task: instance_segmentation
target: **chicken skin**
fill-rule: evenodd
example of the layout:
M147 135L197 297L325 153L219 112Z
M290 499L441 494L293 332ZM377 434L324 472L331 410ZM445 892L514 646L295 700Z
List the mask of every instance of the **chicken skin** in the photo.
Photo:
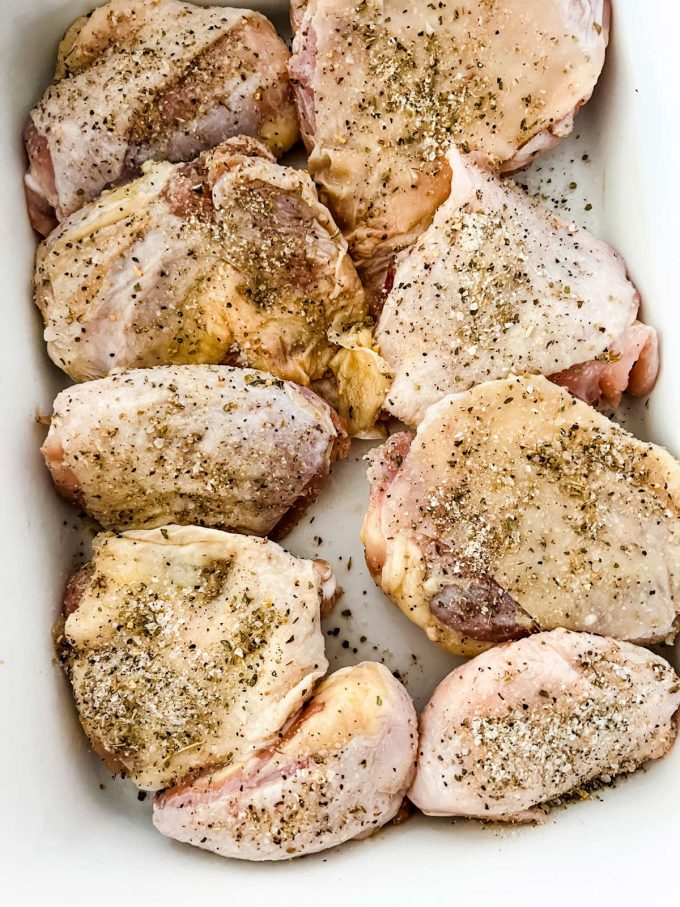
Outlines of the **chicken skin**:
M412 243L450 192L450 171L445 155L452 144L477 154L488 166L507 171L519 168L571 131L575 111L589 98L602 68L608 36L609 0L474 0L465 4L448 0L433 3L399 3L394 0L292 0L293 52L289 63L311 172L369 283L385 270L393 252Z
M49 357L76 381L102 377L115 370L164 364L221 363L255 367L302 385L318 384L344 416L352 434L370 430L380 409L387 385L379 358L374 351L363 291L344 241L327 210L319 203L314 186L307 173L277 165L267 150L253 139L232 139L189 164L150 163L140 179L103 195L64 221L38 249L34 294L45 321Z
M637 395L650 393L658 371L657 332L636 320L640 297L626 275L624 264L609 246L544 209L511 181L502 182L453 148L447 156L452 173L451 192L414 248L398 266L375 333L382 355L395 376L384 408L407 424L418 425L427 407L448 394L462 392L479 383L519 372L538 372L549 376L591 404L600 398L616 407L625 388Z
M368 662L339 670L321 684L313 698L283 731L277 743L241 761L198 777L156 796L154 807L154 824L163 834L228 857L250 860L280 860L320 851L354 838L364 837L393 819L413 778L417 744L416 714L408 693L382 664Z
M230 137L242 134L258 137L278 156L292 146L298 138L297 118L286 70L288 50L269 21L257 12L213 6L204 8L173 0L113 0L72 24L60 46L54 81L30 115L24 134L29 163L25 184L30 218L35 229L46 236L60 221L107 188L138 175L142 164L149 159L184 161Z
M331 408L311 391L254 370L219 366L167 366L133 371L68 388L56 397L49 433L41 451L58 490L109 529L158 527L167 523L198 524L259 535L273 533L280 537L315 497L329 470L331 460L346 453L348 440Z
M528 821L540 819L552 802L573 795L583 798L589 786L635 770L645 762L663 757L674 744L680 700L680 679L665 660L643 648L588 634L558 629L496 648L457 668L439 685L421 716L418 771L408 797L427 815L464 816L501 821Z
M449 396L430 408L416 435L396 434L370 456L371 499L362 532L368 565L381 588L434 641L454 653L473 654L496 643L559 627L592 632L641 643L671 642L677 633L680 608L680 465L663 448L639 441L593 409L540 375L486 382L465 393Z
M141 788L152 790L172 784L192 770L240 759L271 742L287 720L312 693L313 684L327 669L319 610L333 600L335 581L327 563L295 559L273 542L196 527L170 527L96 536L93 559L71 579L64 604L64 619L56 631L58 651L72 685L80 720L93 746L112 771L122 771Z

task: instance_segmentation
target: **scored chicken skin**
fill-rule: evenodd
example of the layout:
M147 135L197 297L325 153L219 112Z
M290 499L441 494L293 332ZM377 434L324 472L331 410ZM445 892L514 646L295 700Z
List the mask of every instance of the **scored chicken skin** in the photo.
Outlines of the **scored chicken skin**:
M558 629L493 649L456 669L438 686L421 716L418 770L408 798L427 815L453 815L505 821L539 820L551 802L569 795L588 796L584 787L636 770L642 763L664 756L675 742L680 701L680 679L664 659L640 647L588 634Z
M172 0L112 0L74 23L60 45L54 81L31 114L24 134L29 161L25 188L33 227L45 236L63 218L100 194L103 189L139 174L142 163L148 159L184 161L230 137L243 134L259 137L278 156L298 141L298 124L286 69L288 50L269 21L257 12L213 6L204 8Z
M120 369L169 364L226 362L258 368L303 385L319 381L324 394L331 378L330 394L353 434L370 430L381 407L387 383L374 350L363 291L344 241L327 210L319 203L314 186L307 173L277 165L263 146L252 139L231 139L189 164L147 163L142 178L105 194L64 221L38 249L34 294L45 321L49 357L76 381L90 380Z
M327 669L319 610L333 600L335 581L327 563L295 559L273 542L194 527L169 526L153 530L98 535L94 542L94 558L73 577L66 594L63 622L56 631L58 651L72 684L80 720L94 747L112 771L122 771L141 788L154 790L173 783L192 770L241 758L268 743L311 693L314 683Z
M382 664L367 662L337 671L321 684L313 697L272 746L243 760L158 794L154 804L154 824L163 834L228 857L251 860L280 860L317 852L354 838L365 837L396 816L413 776L417 745L416 713L408 693Z
M635 320L640 300L619 256L606 244L550 213L509 180L504 182L478 168L472 160L453 149L446 155L452 171L451 192L414 248L398 266L376 330L380 352L395 376L384 408L408 424L417 425L428 406L448 394L461 392L477 384L515 372L538 372L551 377L591 404L600 398L616 407L625 388L638 395L651 391L658 371L658 344L655 330Z
M485 0L402 3L391 0L292 0L293 51L289 64L312 174L350 244L353 256L371 280L374 271L383 271L393 252L409 243L427 226L434 211L449 193L450 174L445 155L452 143L475 153L494 169L513 170L526 165L537 152L550 147L572 130L574 112L589 98L602 68L608 36L609 0Z
M167 366L133 371L68 388L57 395L49 431L42 452L59 492L89 513L105 528L150 528L170 523L197 524L261 535L275 531L279 537L313 499L328 473L331 460L346 453L348 439L329 406L312 392L258 371L220 366Z
M592 408L541 376L527 376L484 383L465 393L449 396L430 408L416 435L396 434L370 455L371 498L362 531L368 565L379 585L431 639L450 651L469 655L490 645L561 626L644 643L672 641L677 631L680 608L680 465L663 448L639 441Z

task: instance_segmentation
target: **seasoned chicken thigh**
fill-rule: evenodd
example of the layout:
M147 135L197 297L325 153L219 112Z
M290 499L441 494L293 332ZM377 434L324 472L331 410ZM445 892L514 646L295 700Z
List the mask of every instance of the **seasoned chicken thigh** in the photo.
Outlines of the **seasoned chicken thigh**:
M571 131L575 110L589 98L602 68L608 36L609 0L483 0L404 3L393 0L292 0L292 18L295 35L289 69L295 89L303 136L310 152L309 168L348 240L354 257L370 276L384 270L393 252L409 243L429 224L431 216L450 191L450 171L445 155L452 143L474 152L491 167L510 171L526 165L536 153L550 147Z
M154 824L162 833L228 857L252 860L280 860L320 851L354 838L366 837L397 814L413 775L417 744L416 714L408 693L382 664L368 662L339 670L322 683L311 701L283 732L276 743L246 759L201 776L157 795L154 805Z
M635 645L559 629L493 649L453 671L438 687L421 715L418 769L409 797L426 815L454 815L506 821L538 820L552 801L575 794L584 797L589 786L635 770L643 763L664 756L675 740L680 699L680 679L664 659Z
M184 161L230 137L242 134L259 137L277 156L292 146L298 138L298 125L286 69L288 50L269 21L259 13L215 6L206 8L171 0L112 0L74 23L60 45L54 81L31 114L24 134L29 161L26 189L30 218L36 230L45 235L63 218L100 194L102 190L139 174L142 163L148 159Z
M463 394L449 396L430 408L416 435L398 434L370 455L371 500L362 531L367 561L378 584L431 639L451 651L470 654L494 644L560 626L646 643L674 640L680 609L680 465L663 448L639 441L599 413L539 375L485 383Z
M623 262L610 247L544 209L511 181L502 182L453 149L447 156L452 171L451 192L416 245L398 267L375 333L381 353L395 376L384 408L410 425L419 423L430 403L485 381L519 372L538 372L552 377L589 403L601 398L614 407L627 387L634 395L650 392L658 370L657 332L635 320L640 298L627 276Z
M329 391L353 433L371 428L384 398L386 381L372 343L363 291L345 244L328 211L319 203L313 183L306 173L277 165L265 148L253 139L232 139L189 164L147 163L142 178L105 194L67 219L40 245L35 276L35 299L43 314L48 351L52 359L77 382L103 376L114 370L164 364L227 362L259 368L303 385L319 381L325 394Z
M57 395L49 431L42 452L59 492L88 512L108 529L155 527L168 523L199 524L261 535L275 531L280 536L315 497L335 457L345 455L348 441L330 406L308 390L257 371L220 366L167 366L133 371L68 388Z
M93 745L112 771L122 771L143 789L157 789L169 785L196 769L240 759L274 740L277 732L312 692L313 684L327 669L319 610L333 599L336 583L326 562L298 560L272 542L195 527L170 526L153 530L100 535L95 539L93 559L72 578L65 598L63 624L57 628L57 650L70 678L81 723Z

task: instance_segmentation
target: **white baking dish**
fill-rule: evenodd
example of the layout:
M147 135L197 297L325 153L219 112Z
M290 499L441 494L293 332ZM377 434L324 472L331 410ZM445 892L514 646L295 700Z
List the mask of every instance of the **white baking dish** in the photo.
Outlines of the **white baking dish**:
M680 841L680 746L666 759L589 802L553 814L542 828L490 829L473 822L414 818L369 840L287 864L253 865L230 862L165 840L151 827L149 802L139 802L132 786L112 780L89 750L77 722L64 681L53 661L50 632L67 574L80 555L82 533L76 513L56 498L38 452L45 431L32 420L37 409L48 413L54 394L65 381L45 356L38 315L29 300L34 240L25 215L22 182L24 163L20 135L24 116L50 80L57 40L75 17L92 5L85 0L0 0L0 250L2 373L0 437L3 484L0 535L5 593L0 638L0 816L0 900L5 904L177 905L186 903L277 904L355 904L432 902L524 905L590 903L626 905L661 898L677 903L677 864ZM620 249L643 296L645 319L660 329L664 362L659 384L648 404L634 406L629 425L679 454L680 256L677 251L680 196L676 42L678 19L674 0L614 0L614 28L605 72L593 100L578 118L574 136L534 167L528 182L557 198L565 197L573 215ZM338 465L320 501L286 543L295 554L319 553L333 562L345 594L327 625L332 666L378 657L400 670L419 706L456 660L435 648L376 590L365 569L358 533L367 495L359 444L348 461ZM252 3L285 23L286 0Z

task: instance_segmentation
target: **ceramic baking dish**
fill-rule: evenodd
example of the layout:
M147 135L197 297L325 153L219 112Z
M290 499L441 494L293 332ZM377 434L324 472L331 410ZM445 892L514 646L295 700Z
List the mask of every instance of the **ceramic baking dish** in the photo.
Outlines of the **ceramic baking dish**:
M39 317L31 302L30 284L35 241L26 217L22 185L24 159L20 135L24 117L48 83L59 38L72 20L93 5L85 0L0 0L0 187L1 374L0 465L3 480L0 533L3 587L0 633L0 901L6 905L95 903L99 906L235 904L438 904L602 904L677 903L680 836L680 744L666 759L586 802L552 814L543 827L485 828L475 822L414 818L364 841L290 863L270 865L231 862L163 839L150 824L150 801L139 801L132 785L112 779L89 750L78 725L65 682L54 663L50 633L67 574L82 556L87 536L76 513L56 498L38 450L45 430L33 420L37 411L49 412L54 394L66 381L45 356ZM677 8L674 0L613 0L614 22L606 66L592 102L579 115L573 136L520 178L622 251L643 298L644 319L659 329L664 363L653 397L624 414L630 428L680 454L680 256L677 251L680 196L677 82ZM419 706L457 660L435 648L374 586L366 571L358 535L367 493L362 459L367 444L355 444L349 460L338 465L319 502L285 543L297 555L319 554L333 563L345 596L325 626L332 668L366 658L381 659L400 672ZM286 0L252 3L286 28Z

